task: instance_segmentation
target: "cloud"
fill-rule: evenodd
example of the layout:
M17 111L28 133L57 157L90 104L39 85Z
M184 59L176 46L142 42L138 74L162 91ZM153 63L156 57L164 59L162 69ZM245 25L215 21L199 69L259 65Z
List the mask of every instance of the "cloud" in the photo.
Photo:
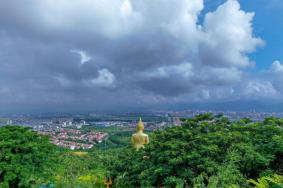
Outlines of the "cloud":
M152 71L147 72L143 73L143 76L151 78L160 78L173 77L180 76L184 78L185 79L187 79L193 76L192 67L193 66L189 63L182 63L177 65L163 66L159 67Z
M92 58L85 52L81 50L71 50L71 52L79 54L81 59L80 63L83 64L91 60Z
M279 63L281 62L277 60L275 60L272 64L270 68L270 70L271 72L276 74L279 73L283 73L283 64Z
M198 75L199 76L195 76L205 85L219 85L219 86L223 85L227 85L239 82L240 81L242 76L242 72L238 69L234 67L229 68L221 67L204 67Z
M276 98L280 96L280 94L275 88L272 83L268 81L256 80L251 80L243 86L241 95L246 98L254 98L252 99L263 98L267 99L269 98L273 99Z
M283 95L283 67L282 63L279 62L281 61L275 60L270 66L269 70L266 71L266 78L269 78L270 82L271 81L274 88Z
M240 5L238 1L234 0L228 0L227 2L219 6L216 11L208 13L205 16L203 29L204 33L204 40L200 46L200 56L203 63L208 65L217 66L234 66L241 67L248 66L250 62L247 54L255 51L257 47L263 45L263 41L259 38L255 38L253 35L252 20L254 16L254 13L247 13L240 9Z
M97 78L93 78L89 80L84 80L84 83L88 85L89 86L93 86L110 87L114 87L115 80L115 76L107 69L103 68L105 69L98 70L98 76Z
M264 82L255 75L248 77L245 70L253 64L248 55L253 52L265 42L258 37L254 36L252 25L254 14L241 10L239 2L235 0L228 0L212 12L204 12L204 0L182 0L178 1L124 0L111 1L85 0L78 1L32 0L5 0L0 2L0 82L1 86L0 95L0 104L4 109L6 105L16 108L24 106L51 106L50 109L64 109L65 105L91 110L95 105L97 109L132 108L137 104L141 106L163 105L181 102L188 103L192 101L237 99L246 97L251 98L255 95L259 98L267 96L269 91L273 97L278 87L274 86L272 80ZM281 70L279 62L274 62L271 71ZM205 16L202 24L199 19L200 15Z

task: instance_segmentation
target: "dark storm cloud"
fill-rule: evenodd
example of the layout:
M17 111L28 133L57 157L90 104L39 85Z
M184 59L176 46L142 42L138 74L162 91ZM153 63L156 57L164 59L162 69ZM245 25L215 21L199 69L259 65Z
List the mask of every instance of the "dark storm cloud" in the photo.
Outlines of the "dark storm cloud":
M244 95L250 95L251 93L234 92L234 88L245 88L237 86L242 84L242 67L248 67L251 63L246 54L255 50L262 43L261 39L253 37L251 22L254 14L242 12L236 0L230 0L221 6L214 12L205 15L204 25L198 25L198 17L203 8L203 0L192 1L188 0L174 1L132 1L128 0L108 1L95 1L91 0L71 1L64 0L60 1L50 0L37 1L33 0L5 0L0 2L0 82L1 86L0 93L2 106L9 105L9 108L27 105L27 109L33 106L52 106L69 111L63 106L92 109L110 109L114 107L126 108L138 105L171 103L175 101L189 101L220 99L227 96L227 90L230 97Z

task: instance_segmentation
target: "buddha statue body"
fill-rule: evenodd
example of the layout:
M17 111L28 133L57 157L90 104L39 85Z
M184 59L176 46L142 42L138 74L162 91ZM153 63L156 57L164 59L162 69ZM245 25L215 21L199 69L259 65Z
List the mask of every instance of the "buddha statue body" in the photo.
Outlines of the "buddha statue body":
M136 127L137 132L134 134L133 134L131 139L132 143L134 146L134 147L137 151L141 148L144 148L144 145L149 143L149 139L147 134L143 133L144 129L144 125L141 119L141 117L137 125L137 129Z

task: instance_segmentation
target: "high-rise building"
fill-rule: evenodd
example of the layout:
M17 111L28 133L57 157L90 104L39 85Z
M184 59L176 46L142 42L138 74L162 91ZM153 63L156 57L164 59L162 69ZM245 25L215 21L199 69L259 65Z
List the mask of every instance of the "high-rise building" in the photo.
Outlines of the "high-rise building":
M12 125L13 123L14 122L10 119L8 119L6 124L8 125Z

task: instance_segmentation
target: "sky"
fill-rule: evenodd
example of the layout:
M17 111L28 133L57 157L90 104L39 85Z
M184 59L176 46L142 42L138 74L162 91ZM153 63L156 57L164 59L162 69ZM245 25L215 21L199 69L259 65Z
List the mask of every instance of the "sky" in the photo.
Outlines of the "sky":
M200 109L234 110L283 111L283 4L282 0L177 0L82 0L78 1L72 0L1 0L0 5L0 113L69 112L107 112Z

